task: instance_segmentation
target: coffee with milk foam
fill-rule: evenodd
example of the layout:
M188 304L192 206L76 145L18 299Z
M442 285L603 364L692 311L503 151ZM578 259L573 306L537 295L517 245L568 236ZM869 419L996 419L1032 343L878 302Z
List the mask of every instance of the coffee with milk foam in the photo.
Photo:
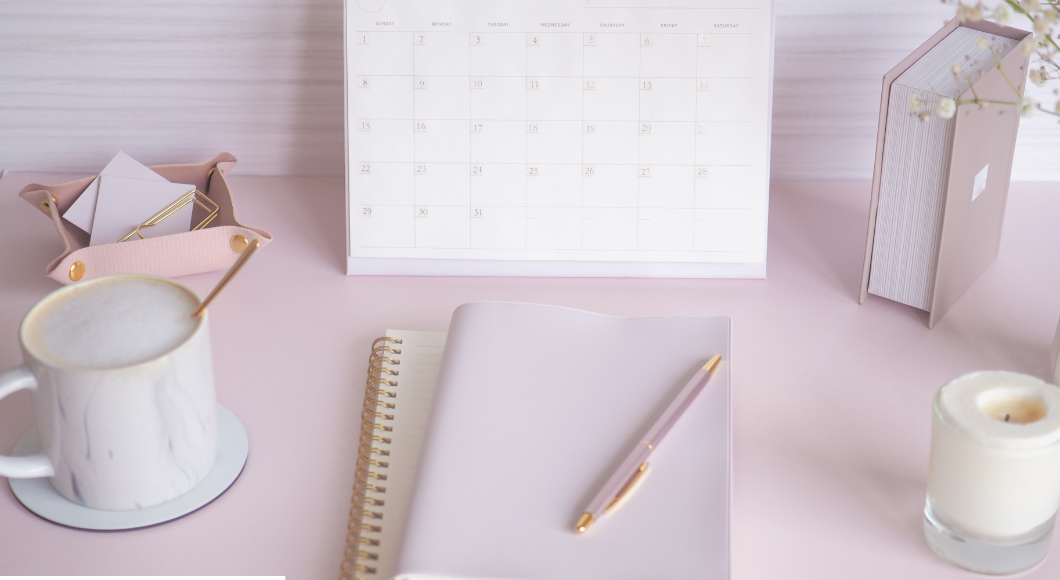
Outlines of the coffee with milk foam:
M192 336L200 321L191 315L199 306L199 299L181 287L145 276L101 281L70 289L44 304L31 314L25 325L27 347L39 357L54 365L93 368L110 368L134 365L154 359L171 351Z

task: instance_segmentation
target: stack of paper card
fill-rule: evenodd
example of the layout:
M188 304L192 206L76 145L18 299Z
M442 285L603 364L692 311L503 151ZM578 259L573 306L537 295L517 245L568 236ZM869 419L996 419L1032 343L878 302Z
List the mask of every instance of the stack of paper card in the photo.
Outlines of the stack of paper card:
M195 185L172 183L120 151L63 215L65 219L90 235L90 246L99 245L118 242L186 194L196 189ZM194 204L188 203L156 225L138 230L145 237L154 237L190 231ZM139 240L139 236L133 235L128 241Z

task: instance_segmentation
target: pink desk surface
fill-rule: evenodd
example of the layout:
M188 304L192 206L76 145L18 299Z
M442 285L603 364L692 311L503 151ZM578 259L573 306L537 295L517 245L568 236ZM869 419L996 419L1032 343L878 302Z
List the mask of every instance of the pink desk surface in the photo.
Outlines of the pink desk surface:
M90 534L49 524L20 507L5 483L0 489L0 574L270 574L296 579L335 579L343 548L368 347L386 328L445 330L454 307L469 301L496 300L550 303L618 315L730 315L733 327L734 464L732 579L952 579L977 577L937 560L922 540L921 521L928 460L931 398L938 387L958 374L981 369L1008 369L1047 378L1049 350L1060 307L1060 185L1013 185L1000 258L933 331L921 312L876 297L857 305L870 186L865 183L773 183L767 280L352 278L345 276L343 183L341 179L234 177L240 220L272 231L277 241L260 252L211 308L219 399L242 419L250 435L250 458L243 475L225 495L200 511L175 522L140 531ZM43 276L44 266L62 250L49 221L13 194L36 176L14 174L0 180L0 369L20 364L16 333L23 312L57 286ZM0 450L8 451L31 423L29 395L24 391L0 403ZM1060 545L1051 557L1024 578L1060 578ZM184 279L204 294L222 275L219 271Z

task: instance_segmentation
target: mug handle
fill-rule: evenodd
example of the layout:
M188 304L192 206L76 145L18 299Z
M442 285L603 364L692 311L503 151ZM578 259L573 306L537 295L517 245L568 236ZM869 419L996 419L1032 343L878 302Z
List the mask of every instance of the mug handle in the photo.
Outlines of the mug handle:
M11 478L26 478L49 477L54 476L54 468L48 457L43 452L34 455L23 457L12 457L0 455L0 476ZM36 379L24 365L0 374L0 399L19 390L28 389L34 390L38 387Z

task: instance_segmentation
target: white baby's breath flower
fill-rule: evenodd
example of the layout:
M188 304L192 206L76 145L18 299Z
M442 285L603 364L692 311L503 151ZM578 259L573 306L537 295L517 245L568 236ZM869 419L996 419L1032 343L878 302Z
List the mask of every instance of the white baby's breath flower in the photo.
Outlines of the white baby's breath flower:
M993 18L996 22L1003 24L1011 18L1012 14L1011 10L1008 5L1002 4L996 9L994 13Z
M972 21L978 21L982 20L983 12L981 8L976 6L972 6L958 5L957 16L961 22Z
M954 116L957 107L954 99L944 97L939 100L936 107L936 114L940 117L946 119L952 118Z
M954 75L958 75L961 73L962 69L960 65L956 63L952 65L951 70Z
M976 41L977 46L980 48L986 48L986 47L988 43L987 39L984 37L979 37Z
M919 120L923 122L925 122L929 120L931 116L930 112L924 111L918 115Z
M1020 114L1024 116L1028 115L1035 110L1036 106L1035 102L1028 98L1022 98L1017 104L1017 108Z
M1040 34L1046 33L1049 29L1049 23L1045 17L1040 17L1035 19L1033 28L1035 33Z
M1020 3L1021 7L1028 13L1032 12L1036 12L1040 10L1040 5L1039 0L1022 0Z
M1035 50L1035 43L1032 35L1029 35L1021 41L1020 46L1021 51L1024 56L1030 56Z
M922 101L919 95L914 94L909 97L909 104L913 112L918 112L922 103Z
M1040 71L1036 69L1031 71L1029 75L1031 82L1038 86L1042 86L1046 83L1046 79Z

